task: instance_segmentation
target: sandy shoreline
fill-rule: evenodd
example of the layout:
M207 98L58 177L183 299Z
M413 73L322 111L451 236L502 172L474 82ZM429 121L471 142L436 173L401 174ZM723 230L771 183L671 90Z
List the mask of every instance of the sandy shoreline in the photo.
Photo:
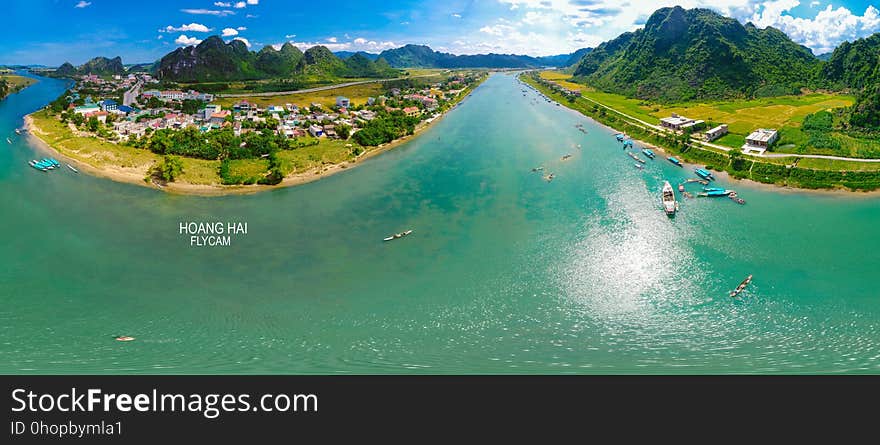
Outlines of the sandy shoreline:
M477 88L474 88L454 106L429 122L422 122L416 128L413 135L408 135L388 143L369 149L353 160L314 168L287 176L278 185L210 185L172 182L161 186L152 182L145 182L146 171L133 171L120 168L97 168L85 162L66 155L43 140L39 135L44 134L40 128L35 125L33 118L29 115L25 116L24 121L29 139L37 149L59 158L59 160L72 165L82 172L95 176L119 182L131 184L176 194L206 196L243 195L307 184L359 166L364 160L374 157L415 139L442 119L468 97Z

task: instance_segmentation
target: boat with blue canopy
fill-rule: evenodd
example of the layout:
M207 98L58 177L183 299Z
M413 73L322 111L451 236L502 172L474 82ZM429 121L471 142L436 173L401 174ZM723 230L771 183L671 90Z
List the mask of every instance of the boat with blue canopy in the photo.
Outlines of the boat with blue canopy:
M672 163L680 167L683 167L683 164L677 158L673 157L668 157L668 160Z
M714 178L712 173L706 170L701 168L697 168L696 170L695 168L695 173L700 177L704 179L710 180L714 180L716 178Z

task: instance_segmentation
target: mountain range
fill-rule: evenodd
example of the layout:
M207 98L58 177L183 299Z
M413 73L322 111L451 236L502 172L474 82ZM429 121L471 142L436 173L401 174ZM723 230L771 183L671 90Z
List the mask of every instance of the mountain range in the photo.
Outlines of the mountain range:
M438 52L425 45L410 45L384 51L377 56L386 60L392 67L399 68L524 68L555 67L562 67L570 65L571 59L578 54L582 55L590 49L583 49L574 53L541 57L535 57L523 55L501 54L457 55L448 53Z

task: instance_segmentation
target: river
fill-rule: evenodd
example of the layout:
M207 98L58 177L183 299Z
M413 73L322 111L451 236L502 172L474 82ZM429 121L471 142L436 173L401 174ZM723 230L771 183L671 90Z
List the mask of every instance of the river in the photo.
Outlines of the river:
M207 197L179 196L63 170L44 173L29 168L26 161L46 154L12 132L27 115L63 92L66 83L48 78L0 103L0 133L14 138L0 150L0 339L1 373L664 373L880 373L880 290L877 286L880 245L880 199L862 196L788 193L719 180L721 187L736 188L748 203L742 207L726 199L686 199L674 220L660 210L659 191L664 179L676 184L693 174L658 157L638 171L608 130L563 107L540 100L508 74L494 74L455 110L415 140L350 170L310 184L246 196ZM248 234L232 235L229 247L195 247L179 231L181 222L247 222ZM738 300L727 294L751 273L755 279ZM530 169L541 164L558 176L548 183ZM412 228L412 236L382 243L386 235ZM117 334L137 337L132 343L116 342Z

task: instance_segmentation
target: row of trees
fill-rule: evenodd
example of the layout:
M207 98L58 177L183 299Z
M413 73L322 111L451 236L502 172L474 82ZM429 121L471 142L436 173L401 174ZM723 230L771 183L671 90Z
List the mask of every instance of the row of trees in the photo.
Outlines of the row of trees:
M420 118L407 116L401 111L396 111L389 113L383 111L378 117L368 122L358 131L353 136L354 141L363 146L377 146L414 133L416 125L420 122Z

